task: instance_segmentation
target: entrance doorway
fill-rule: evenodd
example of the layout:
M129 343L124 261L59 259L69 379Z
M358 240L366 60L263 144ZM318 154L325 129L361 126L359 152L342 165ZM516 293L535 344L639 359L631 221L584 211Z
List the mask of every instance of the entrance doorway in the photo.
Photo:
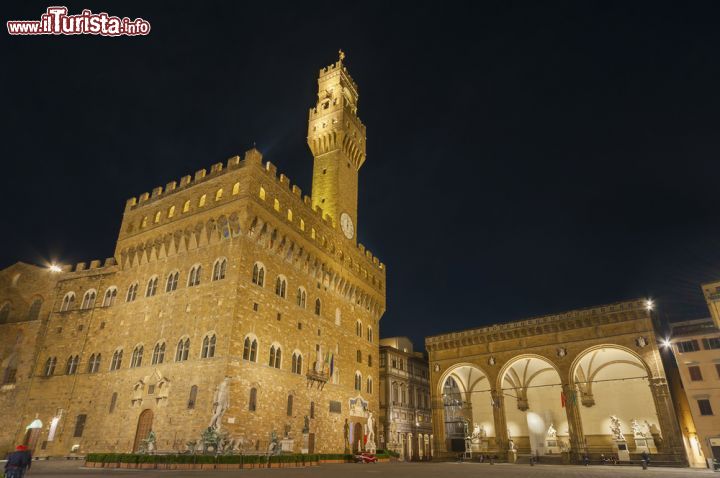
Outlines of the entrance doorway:
M146 439L148 435L152 429L153 417L153 412L149 409L145 409L140 415L138 421L136 434L133 448L133 452L137 452L143 439Z
M352 446L355 453L359 452L364 439L363 428L360 423L355 423L353 429L353 442Z

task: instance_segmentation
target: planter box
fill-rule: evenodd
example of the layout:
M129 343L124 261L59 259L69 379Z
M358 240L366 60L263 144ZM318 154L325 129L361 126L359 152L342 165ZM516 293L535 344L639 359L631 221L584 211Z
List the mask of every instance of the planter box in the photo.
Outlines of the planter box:
M215 464L213 463L202 463L204 464L199 464L199 468L202 469L215 469Z
M156 464L154 463L140 463L138 464L140 469L154 469L156 468Z

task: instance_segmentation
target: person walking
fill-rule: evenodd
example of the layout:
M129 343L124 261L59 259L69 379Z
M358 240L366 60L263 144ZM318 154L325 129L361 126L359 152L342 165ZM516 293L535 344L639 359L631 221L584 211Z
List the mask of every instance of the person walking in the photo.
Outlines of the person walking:
M31 466L32 458L31 453L25 445L18 445L15 452L10 454L5 465L5 474L6 478L22 478Z

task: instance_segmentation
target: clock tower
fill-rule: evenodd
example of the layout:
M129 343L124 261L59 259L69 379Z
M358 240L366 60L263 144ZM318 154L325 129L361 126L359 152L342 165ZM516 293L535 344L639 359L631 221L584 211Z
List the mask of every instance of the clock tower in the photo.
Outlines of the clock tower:
M337 62L320 70L318 81L318 97L316 106L310 109L309 116L307 141L314 157L314 163L312 185L312 206L321 208L324 215L330 216L335 224L340 227L346 238L354 241L357 222L358 173L366 158L366 128L357 116L358 88L343 63L345 56L341 49Z

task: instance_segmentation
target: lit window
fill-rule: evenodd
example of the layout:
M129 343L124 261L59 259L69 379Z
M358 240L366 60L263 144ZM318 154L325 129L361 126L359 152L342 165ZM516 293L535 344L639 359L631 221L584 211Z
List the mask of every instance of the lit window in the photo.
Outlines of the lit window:
M204 194L200 197L198 206L200 207L204 207L206 202L207 195L205 194Z
M239 194L240 188L240 183L238 182L233 185L232 194L232 195L236 195Z
M292 222L293 218L293 215L292 210L288 209L287 214L287 220L291 222Z
M157 211L154 217L154 223L159 223L161 218L161 212L159 211Z
M147 223L148 219L146 215L142 220L141 223L141 228L145 228L147 225Z
M305 224L303 219L300 219L300 228L303 232L305 229Z
M189 200L187 202L186 200L183 206L183 213L186 213L190 211L190 208L191 204Z
M274 209L277 211L281 210L280 209L280 204L278 199L275 199L274 202Z
M221 188L216 191L215 197L215 201L218 201L222 199L223 193L223 189Z
M173 204L168 210L167 218L171 218L174 216L175 212L175 207Z
M260 187L259 194L259 196L261 200L265 200L266 198L266 193L264 188L262 187Z

